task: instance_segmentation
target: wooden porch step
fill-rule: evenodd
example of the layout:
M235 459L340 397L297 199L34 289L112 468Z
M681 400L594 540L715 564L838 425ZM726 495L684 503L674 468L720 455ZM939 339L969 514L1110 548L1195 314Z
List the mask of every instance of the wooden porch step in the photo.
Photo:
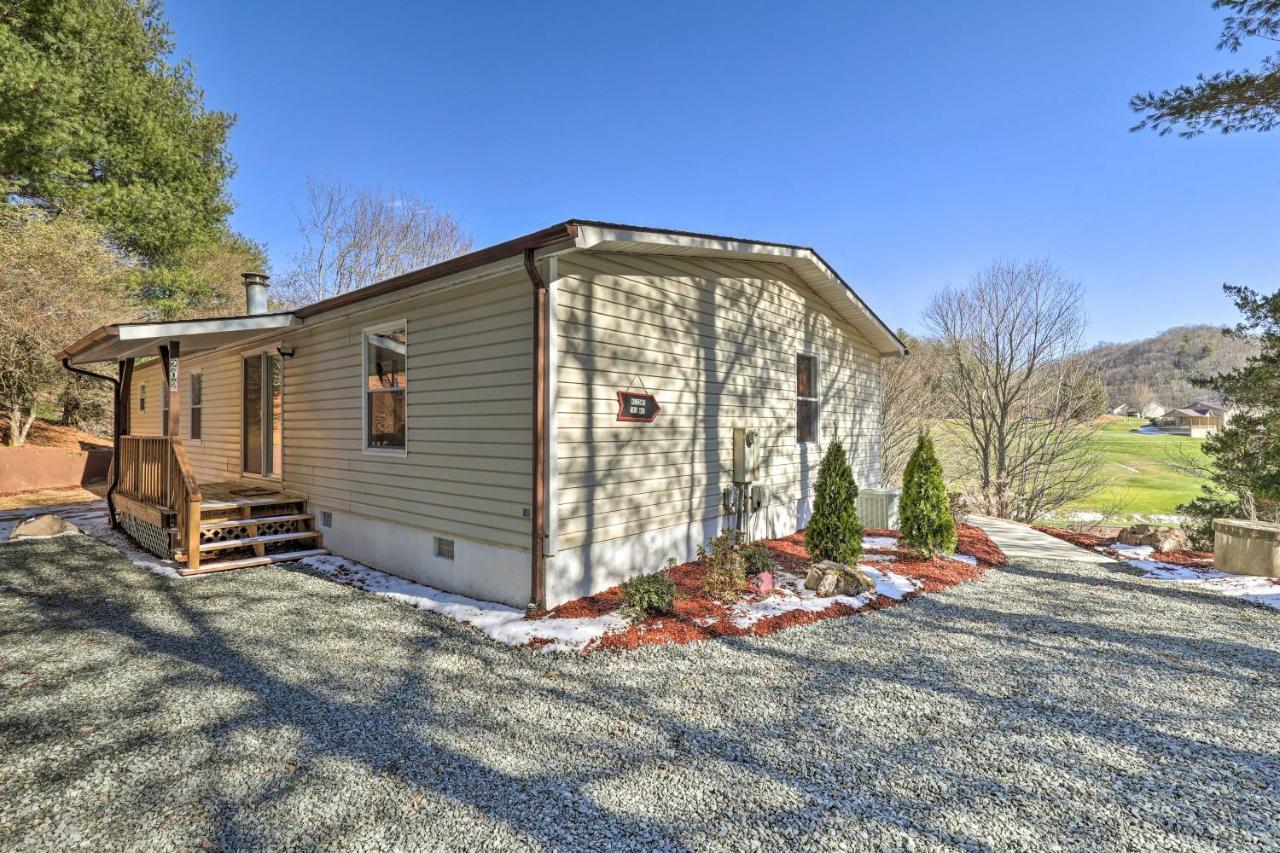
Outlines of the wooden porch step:
M306 499L299 496L282 493L251 497L242 497L230 499L205 499L201 501L201 508L202 512L227 510L281 504L304 504Z
M181 566L178 570L178 574L182 576L189 576L277 563L295 561L308 557L326 555L330 553L327 549L321 548L303 550L262 556L222 561L202 562L200 566L193 570Z
M211 530L232 527L245 526L249 524L256 525L297 521L314 521L314 515L309 513L293 513L284 515L262 516L206 521L202 520L200 526L201 530Z
M205 542L200 545L199 549L202 554L209 552L256 545L263 545L302 539L314 539L320 536L318 531L309 530L274 534L267 534L226 540Z

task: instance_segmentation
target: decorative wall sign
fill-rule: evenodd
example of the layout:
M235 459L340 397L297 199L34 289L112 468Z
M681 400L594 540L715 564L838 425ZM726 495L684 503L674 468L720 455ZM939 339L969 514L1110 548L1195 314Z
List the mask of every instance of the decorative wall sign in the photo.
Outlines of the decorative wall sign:
M636 392L627 390L617 392L619 408L617 417L617 421L647 423L653 423L661 409L654 395L646 392Z

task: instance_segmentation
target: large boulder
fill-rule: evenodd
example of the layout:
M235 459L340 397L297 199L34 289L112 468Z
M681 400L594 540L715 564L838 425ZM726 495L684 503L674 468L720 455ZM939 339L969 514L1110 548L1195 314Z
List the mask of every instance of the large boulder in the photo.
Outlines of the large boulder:
M1148 546L1159 552L1182 550L1188 548L1188 538L1186 532L1180 528L1140 524L1122 530L1117 538L1120 543L1132 546Z
M875 583L857 568L828 561L824 561L811 566L805 581L805 587L814 591L818 597L829 597L837 595L854 597L864 593L874 593Z
M23 521L13 528L9 537L12 540L27 538L41 538L68 533L78 533L79 529L74 525L52 514L44 514Z

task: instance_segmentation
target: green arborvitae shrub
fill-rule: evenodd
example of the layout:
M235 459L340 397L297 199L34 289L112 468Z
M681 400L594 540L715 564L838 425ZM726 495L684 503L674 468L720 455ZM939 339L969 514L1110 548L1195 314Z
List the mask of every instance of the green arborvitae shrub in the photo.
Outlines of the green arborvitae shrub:
M664 571L652 574L635 577L622 584L622 594L627 609L635 619L640 620L652 614L666 614L671 612L676 592L675 584Z
M929 557L940 553L953 554L957 543L955 521L944 482L942 468L937 458L931 436L921 433L914 451L905 469L900 507L901 539L906 546Z
M710 597L724 601L732 601L746 588L746 564L741 547L741 534L735 530L727 530L711 540L708 547L698 545L698 554L704 568L702 584L704 592Z
M837 439L830 444L820 467L815 492L813 513L805 532L805 544L813 562L829 560L842 564L853 564L862 558L862 527L857 516L856 503L858 490L842 444Z

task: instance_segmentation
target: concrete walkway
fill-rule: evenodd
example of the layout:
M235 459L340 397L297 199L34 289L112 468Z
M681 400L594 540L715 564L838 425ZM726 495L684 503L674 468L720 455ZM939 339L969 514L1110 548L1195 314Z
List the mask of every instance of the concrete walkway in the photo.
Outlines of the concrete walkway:
M1004 552L1013 562L1021 559L1044 560L1059 560L1102 564L1116 561L1102 554L1078 547L1070 543L1018 523L996 518L973 515L966 520L984 531Z

